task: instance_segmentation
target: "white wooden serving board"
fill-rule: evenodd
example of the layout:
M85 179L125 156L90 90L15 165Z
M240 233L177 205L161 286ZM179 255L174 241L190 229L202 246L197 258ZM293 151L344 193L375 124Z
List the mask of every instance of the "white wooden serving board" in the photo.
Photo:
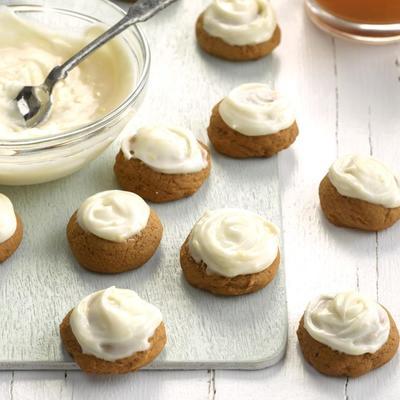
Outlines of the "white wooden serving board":
M58 325L68 311L82 298L90 293L113 285L132 289L162 309L168 332L168 343L164 352L149 368L154 369L257 369L273 365L281 359L285 352L287 337L287 313L283 262L275 280L265 289L256 294L234 298L217 297L190 287L183 278L179 264L179 249L194 223L207 208L240 207L254 210L281 226L281 217L277 159L234 161L212 152L213 166L211 177L198 193L191 198L168 204L154 205L162 220L165 230L160 248L152 260L139 270L118 275L106 276L87 272L74 261L66 240L65 230L69 217L86 197L100 191L117 188L112 169L119 142L91 165L75 175L53 183L21 188L1 187L0 190L11 198L25 225L24 240L18 252L0 268L0 369L74 369L75 365L63 350L60 341ZM234 86L249 81L274 81L273 56L257 62L233 64L212 58L200 52L196 46L193 29L196 17L207 4L207 0L193 2L181 0L144 25L152 51L152 68L147 97L132 124L132 130L143 124L160 122L189 127L204 141L211 107Z

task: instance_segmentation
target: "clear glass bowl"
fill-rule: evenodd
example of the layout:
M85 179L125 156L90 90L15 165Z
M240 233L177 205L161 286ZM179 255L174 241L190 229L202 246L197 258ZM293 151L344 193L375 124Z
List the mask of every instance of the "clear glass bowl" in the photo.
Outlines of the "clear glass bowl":
M148 78L150 65L150 52L148 44L140 28L133 26L121 35L125 43L137 72L136 82L133 89L126 100L112 112L91 124L55 135L37 138L30 140L17 140L8 141L0 139L0 184L9 185L28 185L52 181L71 174L77 171L101 154L119 135L134 114L141 102ZM85 31L91 24L100 23L110 26L124 16L124 11L114 4L107 0L87 0L83 1L47 0L14 1L10 0L8 4L17 15L23 18L42 23L47 27L60 31L77 33Z
M319 4L318 0L305 0L305 5L307 14L316 26L328 33L335 36L354 40L368 44L387 44L400 41L400 23L366 23L342 18L334 14ZM391 0L394 2L399 0ZM353 0L347 0L350 2Z

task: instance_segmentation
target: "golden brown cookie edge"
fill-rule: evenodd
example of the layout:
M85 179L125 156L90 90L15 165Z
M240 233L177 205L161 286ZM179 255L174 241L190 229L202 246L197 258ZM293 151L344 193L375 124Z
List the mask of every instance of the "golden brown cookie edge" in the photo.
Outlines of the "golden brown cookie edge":
M198 172L185 174L166 174L154 170L141 161L136 159L127 160L121 151L117 154L114 166L114 173L121 188L137 194L146 200L156 203L160 203L173 201L188 197L196 193L209 177L212 165L210 151L206 145L199 141L198 142L207 152L207 167Z
M16 214L17 225L14 233L9 239L4 242L0 244L0 263L4 262L14 254L20 245L22 241L23 237L23 224L22 220L18 214Z
M247 136L240 133L228 126L222 118L219 112L220 101L213 107L209 125L207 130L210 141L213 145L217 152L229 157L237 158L270 157L287 148L293 144L298 136L299 130L296 121L288 128L280 131L274 134L270 134L261 136Z
M321 209L328 220L336 226L357 229L374 232L383 230L389 228L400 219L400 207L390 209L380 205L374 204L361 200L341 195L332 183L327 174L322 180L319 187L319 194Z
M368 353L357 356L350 355L333 350L328 346L315 340L304 327L304 316L301 318L297 332L300 348L306 361L318 371L323 374L330 376L337 376L358 377L378 368L391 360L397 352L399 345L399 333L396 325L390 313L386 310L388 314L390 322L390 331L388 341L375 354Z
M167 340L165 326L163 322L159 325L154 334L149 340L150 344L150 348L145 351L135 353L131 356L112 362L100 359L94 356L82 353L82 350L72 331L70 323L70 316L73 310L71 310L65 317L60 325L60 334L64 347L81 369L88 374L97 374L102 375L107 374L112 375L119 374L123 374L136 371L152 362L161 352L165 346Z
M203 21L204 17L204 12L198 16L195 29L198 44L207 53L216 57L231 61L253 61L264 57L270 54L280 44L281 38L281 31L278 24L271 38L268 40L259 44L239 46L231 45L225 42L220 38L209 35L204 29L204 25Z
M107 274L116 274L136 269L144 265L156 252L160 244L163 233L163 228L160 220L155 211L151 208L149 219L145 228L136 235L123 242L113 242L100 238L93 234L85 231L79 226L77 219L77 210L71 217L67 227L67 237L72 252L75 258L82 267L92 272Z
M186 281L192 286L212 293L216 295L227 296L238 296L253 293L262 289L272 282L278 270L280 263L280 252L273 263L263 271L257 273L245 275L240 275L233 278L224 277L214 274L207 274L206 271L207 266L203 263L198 265L191 256L189 250L189 244L190 234L182 246L180 252L180 262Z

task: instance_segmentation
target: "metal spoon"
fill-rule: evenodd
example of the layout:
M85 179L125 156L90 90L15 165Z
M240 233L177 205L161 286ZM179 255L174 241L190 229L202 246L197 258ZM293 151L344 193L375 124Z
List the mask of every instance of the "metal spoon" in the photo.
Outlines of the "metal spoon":
M50 113L52 105L52 92L55 85L61 80L65 79L70 71L78 65L92 53L100 47L135 23L145 21L161 10L165 8L176 0L137 0L135 4L129 8L127 15L112 27L73 56L63 64L52 69L50 73L43 84L39 86L25 86L19 93L15 99L19 111L25 121L27 127L32 128L45 121L48 117Z

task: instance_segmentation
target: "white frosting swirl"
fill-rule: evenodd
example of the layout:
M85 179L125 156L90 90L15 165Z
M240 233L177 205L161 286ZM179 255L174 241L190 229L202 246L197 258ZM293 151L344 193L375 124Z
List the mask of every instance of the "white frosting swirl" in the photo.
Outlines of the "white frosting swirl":
M200 171L208 166L207 151L201 146L192 132L176 127L153 126L140 128L135 134L127 137L123 140L121 148L125 158L129 160L132 158L138 159L154 170L163 173L169 174L192 173Z
M98 193L85 200L80 207L77 215L78 223L82 229L91 233L101 238L114 242L122 242L137 234L146 227L150 213L150 208L141 197L133 193L119 190L111 190Z
M304 316L304 325L306 330L315 340L328 346L334 350L351 355L361 355L367 353L375 353L385 344L388 339L390 331L390 321L387 312L377 303L354 292L345 292L335 295L323 295L312 301L308 306Z
M217 37L230 45L236 45L240 46L251 45L255 45L270 40L277 26L276 17L269 0L214 0L204 13L203 20L203 28L210 36Z
M189 252L193 259L198 263L202 262L207 265L207 272L231 278L239 275L252 274L262 271L269 267L277 257L279 248L279 230L275 225L253 212L240 209L226 208L206 212L200 220L194 226L189 239Z
M222 100L219 106L219 114L224 121L229 127L246 136L260 136L278 133L280 131L289 128L295 121L294 112L286 99L268 85L259 83L248 83L237 87L230 92L229 95Z
M162 321L162 315L158 308L148 303L139 297L135 291L112 287L94 293L83 299L74 309L70 316L70 324L73 334L80 345L84 354L88 354L107 361L115 361L132 355L137 352L148 350L150 346L149 341Z
M9 239L13 236L16 230L17 226L17 219L14 211L14 207L8 197L3 194L0 194L0 243L3 243Z
M388 167L379 161L369 156L353 155L346 155L336 161L331 167L328 175L329 179L333 185L341 195L366 201L375 204L381 205L387 208L395 208L400 206L400 177L396 174Z

